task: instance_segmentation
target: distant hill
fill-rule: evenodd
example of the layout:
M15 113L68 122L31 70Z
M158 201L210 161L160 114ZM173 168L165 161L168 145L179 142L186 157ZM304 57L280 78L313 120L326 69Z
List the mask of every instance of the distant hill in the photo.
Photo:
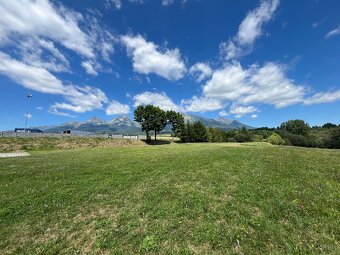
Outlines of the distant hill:
M45 132L59 133L69 129L79 131L83 131L97 133L127 134L142 134L142 132L139 123L132 120L126 116L121 116L108 121L103 120L96 118L92 118L84 122L69 122L62 124L58 126L49 126L37 127ZM193 122L198 121L202 122L205 126L209 127L213 127L220 128L224 130L236 129L240 129L244 127L250 129L253 128L240 122L235 120L224 118L213 119L205 118L200 116L192 115L184 115L185 121ZM170 132L170 127L166 127L163 132Z

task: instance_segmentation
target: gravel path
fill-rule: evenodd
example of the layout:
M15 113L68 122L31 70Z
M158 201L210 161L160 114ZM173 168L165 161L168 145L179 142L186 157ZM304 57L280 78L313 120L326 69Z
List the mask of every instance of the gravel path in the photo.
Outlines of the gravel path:
M5 158L16 157L20 157L29 156L30 154L26 152L17 152L15 153L0 153L0 158Z

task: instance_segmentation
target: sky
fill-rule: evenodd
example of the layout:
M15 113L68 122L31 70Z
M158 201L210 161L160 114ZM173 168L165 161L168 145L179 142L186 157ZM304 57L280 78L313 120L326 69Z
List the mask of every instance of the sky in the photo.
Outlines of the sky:
M237 120L255 127L267 126L274 127L289 119L304 119L312 126L329 122L340 124L340 2L336 0L280 0L245 0L241 1L207 0L105 0L101 1L83 0L54 1L40 0L0 0L0 130L6 130L24 126L26 115L30 126L55 125L70 121L82 121L95 117L107 120L123 115L133 116L133 111L137 105L153 104L165 110L171 110L213 118L223 117Z

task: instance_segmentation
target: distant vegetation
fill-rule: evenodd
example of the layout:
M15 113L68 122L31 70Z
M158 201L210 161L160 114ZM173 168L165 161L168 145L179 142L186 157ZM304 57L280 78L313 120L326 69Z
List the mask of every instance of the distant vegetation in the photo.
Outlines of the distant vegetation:
M322 126L316 126L310 127L309 124L302 120L290 120L281 124L280 127L274 128L265 127L253 129L247 129L244 127L241 129L235 129L226 131L218 128L207 127L201 122L185 123L182 114L172 111L164 111L158 107L148 105L146 106L138 106L135 112L135 120L141 124L142 130L146 132L148 139L150 139L149 131L154 131L156 141L156 134L160 132L165 128L167 124L171 124L172 128L172 134L180 138L181 142L185 143L190 142L268 142L275 145L285 145L306 147L329 148L340 148L340 125L327 123Z
M205 127L200 123L185 123L183 130L179 135L182 142L261 142L268 142L275 145L285 145L305 147L330 148L331 149L340 148L340 125L338 126L334 124L328 123L322 126L317 126L311 127L302 120L289 120L289 121L282 123L280 127L276 128L269 128L265 127L254 129L249 129L243 128L238 130L234 129L235 130L224 131L217 128Z

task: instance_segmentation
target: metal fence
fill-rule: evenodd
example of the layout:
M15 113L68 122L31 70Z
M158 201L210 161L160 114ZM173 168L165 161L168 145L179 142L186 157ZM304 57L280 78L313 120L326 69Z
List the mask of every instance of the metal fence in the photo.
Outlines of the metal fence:
M60 138L65 137L78 137L97 138L101 138L122 139L129 139L142 140L146 139L146 135L135 135L115 134L99 134L79 133L72 133L68 134L54 133L32 133L26 132L28 133L22 132L11 132L3 131L1 132L0 133L0 137L13 137L24 138L45 137L56 137Z

